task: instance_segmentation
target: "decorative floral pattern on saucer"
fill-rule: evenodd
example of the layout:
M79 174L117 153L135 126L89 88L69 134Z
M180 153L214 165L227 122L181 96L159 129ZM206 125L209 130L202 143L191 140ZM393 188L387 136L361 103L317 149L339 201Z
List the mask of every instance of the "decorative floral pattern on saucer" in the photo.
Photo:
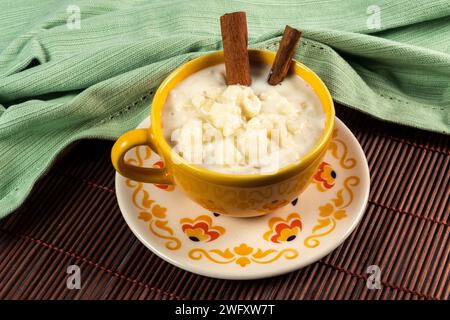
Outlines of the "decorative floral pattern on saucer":
M352 232L362 217L368 199L370 180L366 158L358 142L351 132L340 120L336 119L335 131L324 161L318 169L310 186L296 199L284 207L274 203L274 212L261 217L251 218L234 218L208 211L187 198L178 187L135 182L116 174L116 189L119 206L128 225L141 242L160 257L183 269L206 276L228 279L254 279L278 275L295 270L317 261L340 245ZM147 147L139 147L132 150L127 154L126 161L136 165L154 167L160 167L164 165L159 157ZM148 127L150 122L147 118L139 127Z

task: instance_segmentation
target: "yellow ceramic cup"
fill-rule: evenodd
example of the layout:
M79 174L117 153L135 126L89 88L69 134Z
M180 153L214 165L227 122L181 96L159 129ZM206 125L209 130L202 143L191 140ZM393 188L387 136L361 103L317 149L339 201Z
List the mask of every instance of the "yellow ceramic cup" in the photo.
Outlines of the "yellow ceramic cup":
M283 167L275 173L269 174L228 174L216 172L189 163L173 151L164 137L162 129L162 110L169 92L178 83L199 70L224 62L223 51L219 51L199 57L183 65L171 73L162 83L155 94L151 110L151 127L147 129L136 129L128 132L121 136L113 146L111 156L114 167L121 175L134 180L148 183L163 184L176 184L193 200L210 211L238 217L248 217L266 214L289 203L301 193L307 186L315 171L321 163L333 131L335 111L331 96L325 85L315 73L299 62L293 61L290 70L309 83L320 99L326 115L326 124L320 139L314 148L306 155L298 161ZM146 145L161 156L165 164L163 169L138 167L125 163L124 158L127 151L141 145ZM273 52L257 50L249 50L250 61L256 63L262 63L271 65L275 57Z

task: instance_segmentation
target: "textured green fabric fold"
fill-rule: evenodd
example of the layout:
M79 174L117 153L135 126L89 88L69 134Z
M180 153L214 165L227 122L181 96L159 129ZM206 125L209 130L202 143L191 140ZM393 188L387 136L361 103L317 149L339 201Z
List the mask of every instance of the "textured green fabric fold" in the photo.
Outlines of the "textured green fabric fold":
M413 1L274 1L153 1L123 0L119 1L1 0L0 8L0 217L5 216L21 204L38 178L47 170L58 153L71 142L84 138L114 139L124 132L134 127L148 115L153 92L168 73L181 64L206 52L221 49L219 18L222 13L243 10L247 12L250 47L276 50L285 25L289 24L303 31L302 41L296 57L319 74L327 85L336 101L384 120L446 134L450 133L450 6L448 1L417 2ZM77 7L80 13L80 28L68 28L76 17ZM369 22L379 17L379 29Z

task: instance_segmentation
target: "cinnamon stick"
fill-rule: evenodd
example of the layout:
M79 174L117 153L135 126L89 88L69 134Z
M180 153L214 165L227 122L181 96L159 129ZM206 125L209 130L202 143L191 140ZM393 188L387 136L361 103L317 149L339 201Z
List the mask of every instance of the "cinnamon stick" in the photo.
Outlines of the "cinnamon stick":
M241 85L250 86L251 84L250 67L247 46L248 38L246 16L245 12L235 12L223 15L220 19L222 37L224 53L224 57L226 72L226 81L228 85L240 84Z
M275 59L272 66L270 74L268 80L268 84L275 85L281 82L286 76L289 70L290 64L291 66L291 61L295 53L297 44L301 36L301 32L287 25L285 28Z

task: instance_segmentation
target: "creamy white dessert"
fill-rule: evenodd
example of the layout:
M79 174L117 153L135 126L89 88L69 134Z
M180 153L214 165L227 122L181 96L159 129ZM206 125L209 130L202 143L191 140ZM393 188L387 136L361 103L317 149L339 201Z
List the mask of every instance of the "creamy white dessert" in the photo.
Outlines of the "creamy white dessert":
M174 151L190 162L218 172L240 174L275 173L279 168L298 161L312 149L318 141L324 129L325 123L325 113L318 97L308 83L295 74L289 74L280 85L272 86L267 83L270 66L260 65L251 67L252 85L248 87L237 85L227 86L225 80L225 65L219 64L202 70L190 76L175 86L168 95L162 114L164 135Z

